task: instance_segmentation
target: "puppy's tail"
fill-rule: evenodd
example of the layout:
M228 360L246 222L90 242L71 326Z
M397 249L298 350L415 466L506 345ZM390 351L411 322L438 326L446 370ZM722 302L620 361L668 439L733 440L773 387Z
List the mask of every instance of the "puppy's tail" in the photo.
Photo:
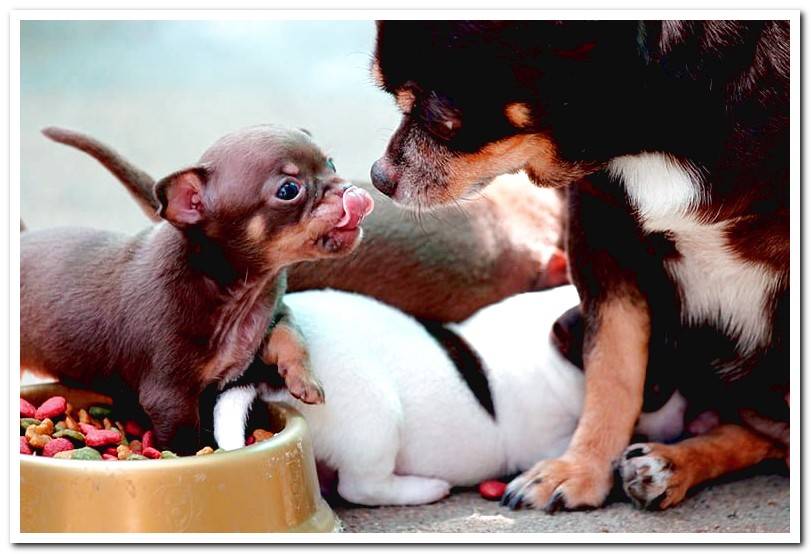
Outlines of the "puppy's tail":
M133 165L111 148L91 137L74 131L56 127L48 127L41 130L43 134L54 141L74 147L92 156L111 172L124 186L150 220L159 222L157 201L154 196L153 189L155 182L151 176Z

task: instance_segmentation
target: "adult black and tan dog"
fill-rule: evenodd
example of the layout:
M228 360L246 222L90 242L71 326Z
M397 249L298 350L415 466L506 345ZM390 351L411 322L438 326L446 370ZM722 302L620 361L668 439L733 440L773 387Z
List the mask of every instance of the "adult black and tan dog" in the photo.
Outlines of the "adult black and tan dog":
M788 447L789 108L789 23L784 21L428 22L379 22L373 74L379 85L393 95L404 116L384 155L370 172L376 187L402 205L419 208L450 201L487 184L495 175L524 169L539 186L569 186L568 248L585 318L584 358L587 386L584 412L568 451L559 459L543 461L510 484L504 503L553 509L600 506L610 489L616 463L626 491L641 506L663 508L680 502L692 485L770 457L785 457ZM642 404L668 398L676 387L687 397L692 411L715 409L723 423L708 432L673 445L628 443Z

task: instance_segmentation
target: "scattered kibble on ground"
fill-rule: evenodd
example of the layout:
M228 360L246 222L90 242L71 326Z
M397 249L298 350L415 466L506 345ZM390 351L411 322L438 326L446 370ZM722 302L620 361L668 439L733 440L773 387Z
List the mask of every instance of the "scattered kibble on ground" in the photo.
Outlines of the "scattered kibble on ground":
M161 451L156 448L153 431L144 427L132 418L121 421L115 419L116 413L112 405L96 405L75 411L63 396L50 397L38 407L20 397L20 454L64 459L121 461L170 459L179 456L168 450ZM248 437L246 445L267 440L274 436L273 432L263 429L255 429ZM225 451L206 446L197 452L197 456L220 453Z

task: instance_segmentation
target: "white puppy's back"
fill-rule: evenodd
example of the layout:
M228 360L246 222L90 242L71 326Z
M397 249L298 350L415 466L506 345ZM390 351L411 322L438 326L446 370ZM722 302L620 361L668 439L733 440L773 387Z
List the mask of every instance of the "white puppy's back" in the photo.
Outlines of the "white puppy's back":
M326 404L312 407L294 400L284 391L275 392L265 398L293 403L305 416L311 428L317 459L339 470L339 481L345 481L348 470L369 473L383 471L437 478L454 485L472 485L483 479L524 469L542 457L558 455L565 447L574 428L582 399L582 374L549 348L548 334L555 319L578 301L573 287L522 295L485 309L461 325L450 327L467 340L482 361L495 404L495 420L480 404L438 342L413 318L367 297L336 291L311 291L286 295L286 300L299 323L310 352L312 368L326 390Z

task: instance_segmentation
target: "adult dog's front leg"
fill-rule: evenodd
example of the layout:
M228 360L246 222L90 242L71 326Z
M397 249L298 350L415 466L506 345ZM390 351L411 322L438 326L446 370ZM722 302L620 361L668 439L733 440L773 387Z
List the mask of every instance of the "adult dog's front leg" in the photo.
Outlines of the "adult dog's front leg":
M612 464L629 442L635 422L641 410L650 330L647 304L636 295L622 296L613 295L596 306L597 316L587 330L584 356L586 388L583 413L569 447L564 455L557 459L542 461L510 483L502 503L513 508L524 506L542 508L548 512L563 508L597 507L603 503L612 486Z

